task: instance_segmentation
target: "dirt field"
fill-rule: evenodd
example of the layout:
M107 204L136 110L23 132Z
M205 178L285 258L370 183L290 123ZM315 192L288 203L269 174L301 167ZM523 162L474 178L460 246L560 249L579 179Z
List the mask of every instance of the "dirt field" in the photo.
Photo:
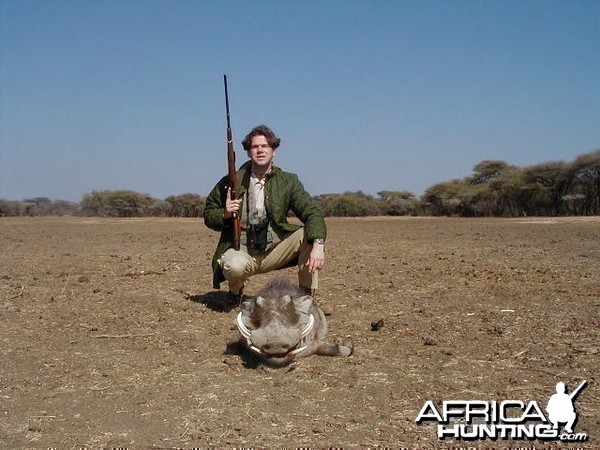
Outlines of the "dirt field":
M209 264L218 236L196 219L5 219L0 219L0 415L0 448L75 448L308 447L406 447L410 448L477 447L598 447L600 443L600 394L597 382L600 365L600 218L495 220L411 218L328 219L327 262L317 299L334 310L329 319L331 340L351 337L356 352L348 358L309 357L283 369L247 365L240 356L224 354L237 310L220 307L226 293L212 290ZM544 409L559 380L573 389L584 379L589 383L574 402L579 418L575 431L587 433L589 441L564 444L553 441L504 440L462 441L437 439L435 422L414 422L425 401L466 400L536 400ZM254 277L246 291L253 294L273 276ZM373 332L370 324L382 318L384 327ZM294 269L277 274L295 281Z

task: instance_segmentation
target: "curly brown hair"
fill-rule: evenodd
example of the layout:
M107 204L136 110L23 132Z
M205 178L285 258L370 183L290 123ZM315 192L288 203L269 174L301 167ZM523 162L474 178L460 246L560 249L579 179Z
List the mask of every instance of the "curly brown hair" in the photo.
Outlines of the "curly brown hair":
M275 150L279 147L281 140L274 133L274 132L265 125L258 125L252 129L242 142L242 146L246 151L250 150L252 138L256 136L264 136L269 144L270 147Z

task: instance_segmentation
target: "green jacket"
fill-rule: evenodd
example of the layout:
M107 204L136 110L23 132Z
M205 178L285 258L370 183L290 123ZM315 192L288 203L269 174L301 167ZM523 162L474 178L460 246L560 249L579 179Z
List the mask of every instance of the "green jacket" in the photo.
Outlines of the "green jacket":
M285 234L298 230L302 226L295 224L289 223L287 217L290 210L303 222L305 231L305 239L309 242L317 238L325 239L327 234L325 222L321 212L296 175L274 166L265 182L265 203L267 214L272 228L279 234ZM220 239L212 260L213 276L213 288L218 289L225 278L217 261L228 249L233 247L232 232L232 220L223 220L223 215L229 179L226 175L220 180L207 197L204 212L204 219L205 225L214 230L221 232ZM237 195L243 199L249 182L251 164L249 160L241 166L237 173Z

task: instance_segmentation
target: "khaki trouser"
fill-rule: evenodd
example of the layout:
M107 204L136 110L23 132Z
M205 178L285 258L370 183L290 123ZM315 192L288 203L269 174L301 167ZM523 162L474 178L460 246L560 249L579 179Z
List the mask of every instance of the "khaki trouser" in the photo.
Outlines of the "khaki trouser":
M239 251L232 249L227 250L218 261L225 277L228 281L231 292L237 295L243 287L244 281L253 275L264 273L283 268L296 258L298 258L298 272L299 286L304 288L313 289L318 289L318 272L310 274L306 265L312 248L304 239L304 229L299 229L286 237L265 254L249 254L243 245Z

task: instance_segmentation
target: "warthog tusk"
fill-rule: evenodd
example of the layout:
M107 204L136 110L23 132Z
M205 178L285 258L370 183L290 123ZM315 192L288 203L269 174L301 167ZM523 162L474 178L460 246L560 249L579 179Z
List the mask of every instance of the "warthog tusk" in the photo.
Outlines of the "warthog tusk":
M301 336L301 341L307 337L313 329L315 320L313 315L311 313L309 316L309 321L305 328L303 330ZM303 346L295 349L290 352L290 355L294 356L303 351L307 348L307 345L303 345Z
M303 346L293 350L289 353L290 355L294 356L299 353L305 350L308 347L305 345Z
M242 320L242 312L240 312L237 317L237 326L239 331L242 336L249 340L250 340L251 334L250 330L246 327Z
M251 350L259 354L265 355L265 353L260 349L253 345L249 345L250 350Z
M313 329L315 320L313 315L311 314L310 313L309 320L309 321L305 328L303 330L301 334L301 338L305 338Z
M251 338L251 332L245 325L242 320L242 312L240 312L237 317L236 321L238 329L241 335L246 339L248 347L253 351L259 354L265 354L260 349L253 345Z

